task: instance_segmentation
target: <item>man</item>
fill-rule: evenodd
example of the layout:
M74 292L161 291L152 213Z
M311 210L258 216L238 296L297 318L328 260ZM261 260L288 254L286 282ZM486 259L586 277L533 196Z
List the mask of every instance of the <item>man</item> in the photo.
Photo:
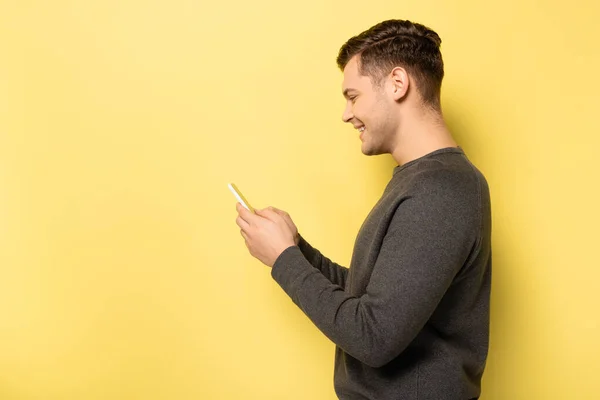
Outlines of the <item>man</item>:
M489 189L486 180L453 139L443 120L440 103L440 92L443 70L439 35L422 25L402 20L387 20L350 39L340 50L337 62L344 75L342 92L348 101L342 118L359 130L364 155L390 153L397 164L383 194L358 232L349 270L325 257L302 237L287 213L271 207L251 213L237 203L237 222L251 254L272 268L272 276L291 298L325 335L336 344L334 383L336 393L340 399L462 400L478 398L488 349L491 272L491 215Z

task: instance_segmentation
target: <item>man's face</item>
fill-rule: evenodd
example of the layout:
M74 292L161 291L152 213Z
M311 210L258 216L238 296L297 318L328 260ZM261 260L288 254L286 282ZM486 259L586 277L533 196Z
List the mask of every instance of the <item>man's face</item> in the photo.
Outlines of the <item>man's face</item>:
M393 105L394 101L386 93L385 82L381 88L374 87L370 77L360 75L358 68L358 57L354 56L348 63L344 69L344 78L342 89L347 102L343 115L344 122L351 123L359 132L362 143L361 149L364 155L376 155L386 153L391 153L394 144L396 125Z

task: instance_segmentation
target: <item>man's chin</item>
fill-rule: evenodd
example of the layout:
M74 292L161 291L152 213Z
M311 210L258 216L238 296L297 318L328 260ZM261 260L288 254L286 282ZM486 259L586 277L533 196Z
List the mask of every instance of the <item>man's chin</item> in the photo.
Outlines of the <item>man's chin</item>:
M362 153L367 156L373 156L383 154L383 152L379 151L376 149L369 147L368 147L363 144L363 145L361 148Z

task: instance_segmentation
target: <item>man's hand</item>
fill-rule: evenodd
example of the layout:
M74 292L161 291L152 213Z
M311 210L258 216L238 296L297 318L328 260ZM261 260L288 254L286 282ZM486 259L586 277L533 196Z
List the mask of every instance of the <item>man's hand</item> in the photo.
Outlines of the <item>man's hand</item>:
M287 213L273 207L269 207L261 210L255 209L255 214L251 213L238 202L236 206L238 213L236 223L241 229L240 231L245 240L245 243L252 256L258 259L266 265L271 267L282 252L289 247L297 244L299 239L297 228Z
M282 210L278 209L274 207L269 207L267 208L274 211L282 217L289 227L293 235L295 244L298 245L299 241L299 235L298 230L296 226L288 213Z

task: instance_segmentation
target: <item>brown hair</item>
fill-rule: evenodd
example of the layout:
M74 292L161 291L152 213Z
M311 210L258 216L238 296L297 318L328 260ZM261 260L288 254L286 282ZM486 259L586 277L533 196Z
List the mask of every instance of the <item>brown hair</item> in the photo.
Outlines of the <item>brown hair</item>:
M380 87L383 80L395 66L403 66L413 78L424 102L439 111L440 107L440 93L442 80L444 75L442 55L439 48L442 41L437 33L423 25L406 20L391 19L381 22L347 41L341 48L337 60L337 65L342 71L353 56L358 55L358 68L361 75L371 77L376 87Z

